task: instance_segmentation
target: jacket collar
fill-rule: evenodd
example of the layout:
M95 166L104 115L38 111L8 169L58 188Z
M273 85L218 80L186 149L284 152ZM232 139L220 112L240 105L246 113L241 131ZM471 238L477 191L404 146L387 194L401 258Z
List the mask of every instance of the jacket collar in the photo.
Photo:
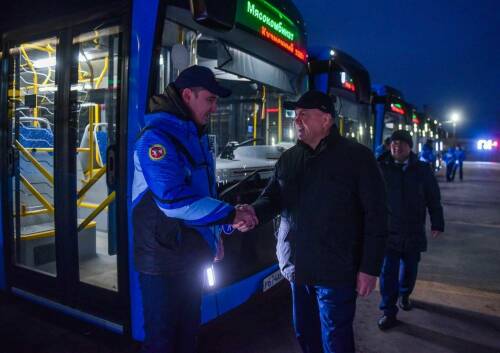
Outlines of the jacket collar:
M323 152L327 147L329 148L335 145L339 141L341 137L337 127L335 124L331 127L330 131L329 135L328 135L322 139L314 151L309 145L300 140L297 141L297 145L313 154L319 154Z
M389 151L382 153L382 155L377 160L383 163L392 165L396 165L396 162ZM417 164L418 160L417 155L412 151L411 150L407 163L407 168L408 168Z
M164 112L169 113L183 120L192 120L190 117L190 112L188 108L182 100L177 90L174 85L170 83L165 90L163 94L152 96L149 102L149 109L150 113Z

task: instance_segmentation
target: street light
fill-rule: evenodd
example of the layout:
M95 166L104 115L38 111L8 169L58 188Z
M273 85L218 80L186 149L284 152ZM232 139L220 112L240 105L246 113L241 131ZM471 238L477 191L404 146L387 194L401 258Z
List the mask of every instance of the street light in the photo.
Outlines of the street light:
M460 113L456 111L455 111L451 113L450 116L453 127L453 137L456 138L456 125L460 120Z

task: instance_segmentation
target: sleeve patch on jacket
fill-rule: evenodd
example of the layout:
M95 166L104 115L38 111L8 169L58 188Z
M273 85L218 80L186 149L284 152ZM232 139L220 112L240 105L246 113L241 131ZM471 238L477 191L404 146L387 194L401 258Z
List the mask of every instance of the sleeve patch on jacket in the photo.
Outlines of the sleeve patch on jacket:
M160 160L164 158L166 154L166 149L163 145L159 144L153 144L149 149L149 158L154 161L156 161Z

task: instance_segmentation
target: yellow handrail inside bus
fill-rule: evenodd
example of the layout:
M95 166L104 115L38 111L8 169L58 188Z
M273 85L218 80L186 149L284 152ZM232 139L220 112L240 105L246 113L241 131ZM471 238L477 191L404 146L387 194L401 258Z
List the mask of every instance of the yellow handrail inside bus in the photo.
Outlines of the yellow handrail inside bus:
M104 201L93 211L91 213L86 219L82 221L82 222L78 227L78 232L79 232L85 228L93 219L97 217L99 213L103 211L110 203L114 201L115 197L115 191L112 192L112 193L108 195Z
M49 153L54 151L54 148L52 147L29 147L25 149L32 152L49 152ZM89 152L91 148L87 147L79 147L75 149L78 152Z
M261 120L264 120L266 117L266 86L263 85L262 96L262 105L261 116Z
M256 139L257 135L257 122L258 116L257 118L259 106L257 103L254 103L253 121L253 139ZM254 141L253 145L256 145L256 142Z
M93 174L94 164L95 148L94 143L95 145L94 138L94 116L95 112L94 109L89 109L89 142L90 152L89 159L90 167L88 173L88 178L92 178Z
M33 49L49 53L49 54L53 54L57 51L49 44L48 44L45 46L46 47L35 44L30 43L26 43L22 45L22 46L29 49Z
M78 199L82 198L91 187L106 173L106 167L101 167L93 177L88 180L82 188L78 191L77 196Z
M23 241L28 240L32 240L45 238L54 237L55 235L55 230L46 230L48 231L43 231L27 234L21 235L21 240ZM88 224L85 228L85 229L94 228L96 227L96 222L94 221Z
M36 215L47 214L51 212L45 208L41 209L35 210L30 211L26 210L26 206L21 206L21 210L20 215L24 217L27 216L34 216ZM15 214L14 215L15 217Z
M50 66L46 69L48 69L47 76L46 78L42 83L43 86L47 85L49 83L52 72L52 70ZM51 54L49 54L49 59L51 56Z
M52 175L34 158L29 151L16 140L15 143L15 147L29 160L40 172L49 181L51 185L54 185L54 180Z
M99 206L99 204L86 202L82 202L78 205L83 208L93 209L97 209Z
M37 96L38 92L38 75L36 71L32 62L26 52L25 47L29 44L24 44L20 46L20 50L22 54L22 55L25 59L33 74L33 89L35 97ZM35 100L35 107L33 112L34 116L34 117L38 117L38 103L36 98ZM37 122L35 122L35 126L37 126Z
M29 182L24 176L20 175L20 179L23 184L45 207L47 209L52 213L54 212L54 208L50 203L49 201L44 198L42 194L38 192L35 187L32 186Z
M96 88L100 88L99 87L108 69L109 63L109 59L107 56L104 61L104 66L102 71L100 75L97 79L96 86Z

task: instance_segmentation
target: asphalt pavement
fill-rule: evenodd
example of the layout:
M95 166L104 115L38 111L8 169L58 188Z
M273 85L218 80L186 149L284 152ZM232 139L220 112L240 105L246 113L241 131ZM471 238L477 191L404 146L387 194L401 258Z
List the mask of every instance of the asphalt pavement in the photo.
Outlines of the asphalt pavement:
M409 312L399 312L400 325L386 332L379 331L375 322L380 315L378 308L379 296L378 290L366 299L358 299L357 311L354 325L357 349L361 353L446 353L450 352L467 353L500 353L500 164L465 162L464 182L445 183L442 173L438 174L445 211L446 231L441 237L429 240L429 251L423 254L419 272L419 277L414 294L415 308ZM127 339L66 317L22 300L0 295L0 353L51 353L90 352L94 353L137 352L139 345ZM202 327L199 353L301 353L291 326L291 300L287 283L281 282L276 288L253 298L243 306Z
M379 291L374 292L368 299L359 298L355 322L355 333L358 352L369 353L443 353L447 352L474 353L500 352L500 164L488 163L469 163L465 162L464 181L456 180L450 183L445 181L444 171L438 173L446 221L446 231L441 237L429 240L429 251L423 254L419 270L419 278L413 297L416 306L411 312L399 312L400 326L382 333L375 323L381 314L378 309ZM295 341L291 324L291 304L288 285L283 284L270 295L257 299L204 328L201 340L201 353L300 353L300 349Z

